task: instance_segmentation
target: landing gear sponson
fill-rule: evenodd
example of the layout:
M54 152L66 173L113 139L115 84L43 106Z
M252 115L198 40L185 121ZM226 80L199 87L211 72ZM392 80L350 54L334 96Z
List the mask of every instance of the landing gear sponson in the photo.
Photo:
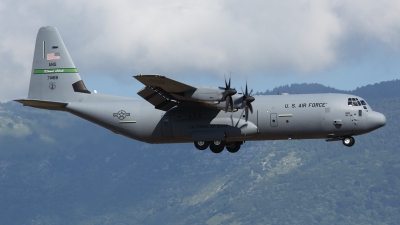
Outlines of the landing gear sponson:
M243 142L239 141L235 142L215 141L195 141L194 143L195 147L199 150L204 150L208 148L209 147L212 152L215 153L221 153L225 147L229 153L234 153L238 152ZM345 136L341 138L337 138L336 140L342 140L343 145L347 147L352 147L355 143L355 139L351 136ZM330 141L335 141L333 140L327 140Z
M199 150L204 150L208 148L209 147L212 152L215 153L219 153L221 152L226 148L228 152L232 153L236 153L240 148L243 143L242 141L231 142L219 141L195 141L194 143L195 147Z

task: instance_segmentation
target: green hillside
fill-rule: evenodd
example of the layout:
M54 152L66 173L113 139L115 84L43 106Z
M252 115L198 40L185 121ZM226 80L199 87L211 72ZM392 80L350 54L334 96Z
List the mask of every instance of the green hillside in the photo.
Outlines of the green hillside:
M327 87L320 84L313 83L309 84L304 83L302 84L297 84L285 85L277 87L272 90L268 90L264 92L259 92L258 94L270 95L274 95L286 92L286 93L295 94L323 93L345 93L357 95L369 100L373 99L394 98L399 96L398 89L400 86L400 80L394 80L392 81L387 81L370 85L359 87L357 89L350 91L339 90L331 87Z
M209 151L199 151L191 144L157 145L144 144L121 136L66 113L34 109L14 103L0 104L0 224L206 224L210 225L225 224L400 224L400 162L399 131L400 95L392 94L387 97L383 93L373 99L365 98L374 110L384 113L387 118L387 125L379 130L356 138L356 145L351 148L344 147L340 142L327 143L323 140L304 140L247 142L237 154L231 154L225 151L220 154L214 154ZM378 84L368 88L372 93L383 88ZM355 91L366 90L361 88Z

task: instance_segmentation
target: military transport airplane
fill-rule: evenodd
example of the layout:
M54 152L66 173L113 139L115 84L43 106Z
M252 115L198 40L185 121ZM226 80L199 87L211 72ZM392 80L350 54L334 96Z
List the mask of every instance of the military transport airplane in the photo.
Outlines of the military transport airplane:
M194 142L196 149L203 150L209 147L212 152L219 153L225 148L230 152L237 152L244 142L258 140L311 139L319 138L328 141L342 141L345 146L353 146L355 142L354 136L364 134L386 125L386 119L383 114L373 111L366 101L357 96L346 94L309 94L252 96L246 85L244 93L239 93L230 86L231 80L225 82L225 87L196 87L184 84L160 75L138 75L133 77L146 86L137 93L146 101L129 98L91 93L85 86L56 28L52 27L41 27L37 36L33 61L28 98L15 100L26 106L54 110L66 111L117 133L133 139L149 143L175 143Z

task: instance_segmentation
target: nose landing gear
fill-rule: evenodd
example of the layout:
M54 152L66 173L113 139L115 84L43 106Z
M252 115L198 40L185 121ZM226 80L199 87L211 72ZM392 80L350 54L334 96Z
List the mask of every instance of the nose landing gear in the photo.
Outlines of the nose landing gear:
M355 144L355 140L354 138L350 136L345 136L347 137L343 137L342 142L345 146L350 147L351 147Z

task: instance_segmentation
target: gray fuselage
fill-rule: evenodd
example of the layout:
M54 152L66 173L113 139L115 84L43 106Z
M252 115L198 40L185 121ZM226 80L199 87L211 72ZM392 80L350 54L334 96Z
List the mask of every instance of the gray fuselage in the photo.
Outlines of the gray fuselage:
M128 98L98 94L80 94L79 101L69 103L66 107L66 111L118 133L136 140L152 143L174 143L191 142L200 140L209 141L228 141L272 140L293 139L332 138L364 134L385 125L386 119L383 114L373 111L368 104L354 106L348 103L348 99L357 99L361 101L361 97L345 94L308 94L255 96L256 100L253 104L254 111L245 122L242 109L235 112L226 112L196 104L182 104L167 111L155 110L154 106L145 101Z

